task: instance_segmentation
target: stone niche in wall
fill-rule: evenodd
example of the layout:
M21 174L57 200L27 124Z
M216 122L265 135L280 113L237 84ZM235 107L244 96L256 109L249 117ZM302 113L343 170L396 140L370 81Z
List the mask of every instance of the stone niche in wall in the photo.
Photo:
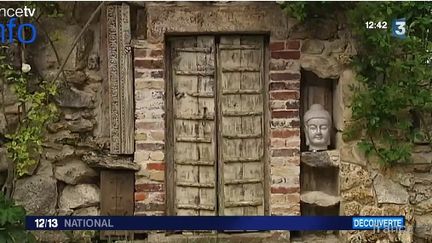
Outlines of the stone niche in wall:
M300 99L301 101L300 109L301 129L301 161L300 176L301 198L301 215L318 215L322 216L333 215L339 215L339 206L340 202L339 195L339 153L336 149L336 130L333 122L330 131L330 144L327 151L309 152L306 143L303 116L312 104L321 104L330 114L334 122L334 119L333 98L337 84L337 80L320 78L311 71L302 70L301 89Z

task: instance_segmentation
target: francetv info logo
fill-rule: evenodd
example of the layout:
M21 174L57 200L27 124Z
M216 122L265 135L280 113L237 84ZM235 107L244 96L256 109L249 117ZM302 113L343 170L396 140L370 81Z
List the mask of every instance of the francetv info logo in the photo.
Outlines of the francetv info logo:
M0 15L1 19L0 24L0 41L2 44L11 43L17 41L23 44L30 44L35 42L37 35L37 30L33 23L27 23L23 20L27 19L27 20L35 16L36 9L25 6L24 7L8 8L0 7Z

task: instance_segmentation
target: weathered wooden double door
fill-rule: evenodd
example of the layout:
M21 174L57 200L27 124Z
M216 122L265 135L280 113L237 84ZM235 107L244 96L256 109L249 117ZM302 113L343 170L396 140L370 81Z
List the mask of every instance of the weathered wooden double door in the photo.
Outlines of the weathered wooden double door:
M167 89L167 107L168 149L167 160L171 167L168 176L171 191L167 192L171 205L170 214L177 215L264 215L266 196L265 164L266 158L265 146L266 136L266 94L264 82L264 64L265 50L263 37L250 35L234 36L205 36L173 37L168 40L170 73Z

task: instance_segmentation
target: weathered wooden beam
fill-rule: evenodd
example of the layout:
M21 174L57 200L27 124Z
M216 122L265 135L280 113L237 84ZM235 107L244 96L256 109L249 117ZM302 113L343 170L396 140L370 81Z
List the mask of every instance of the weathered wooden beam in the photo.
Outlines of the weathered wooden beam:
M110 91L110 150L112 154L132 154L134 151L134 132L133 77L131 46L131 39L130 18L129 7L126 3L121 5L111 5L107 6L107 34L108 46L107 50L108 54L108 79Z

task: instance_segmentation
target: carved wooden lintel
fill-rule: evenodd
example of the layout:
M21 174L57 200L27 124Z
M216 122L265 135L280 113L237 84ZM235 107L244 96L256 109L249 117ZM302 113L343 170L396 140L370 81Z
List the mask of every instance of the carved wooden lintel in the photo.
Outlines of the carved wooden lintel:
M108 77L110 92L110 150L112 154L132 154L134 151L134 134L133 85L133 75L131 49L131 39L130 20L129 7L126 3L121 5L111 5L107 7L107 13L108 67Z

